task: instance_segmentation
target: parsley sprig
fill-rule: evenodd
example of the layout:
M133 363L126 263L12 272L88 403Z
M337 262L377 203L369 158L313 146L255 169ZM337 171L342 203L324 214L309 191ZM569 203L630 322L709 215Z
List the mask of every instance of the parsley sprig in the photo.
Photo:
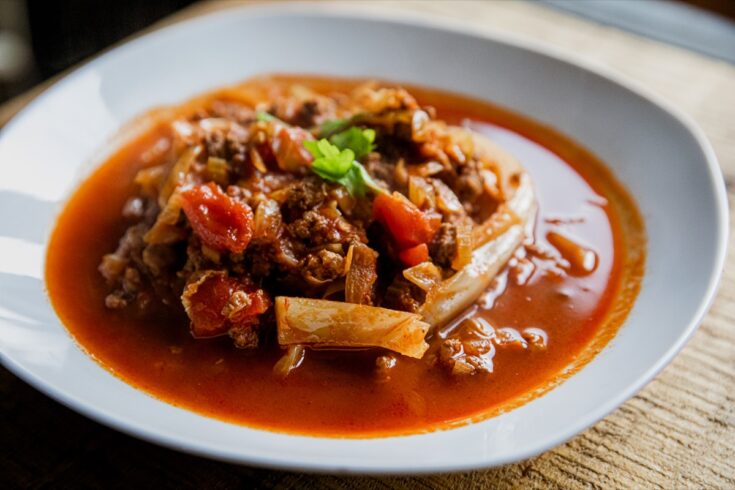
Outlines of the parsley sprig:
M325 180L343 185L352 196L363 197L369 189L376 192L385 192L374 181L363 166L356 160L368 154L374 149L375 131L371 129L360 129L356 127L352 127L347 130L332 135L329 139L323 138L317 141L305 141L304 145L314 158L311 170Z

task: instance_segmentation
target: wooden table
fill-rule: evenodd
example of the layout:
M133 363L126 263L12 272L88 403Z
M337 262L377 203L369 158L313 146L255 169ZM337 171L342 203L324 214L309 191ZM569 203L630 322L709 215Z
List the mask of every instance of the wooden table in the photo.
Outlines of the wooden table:
M307 475L234 466L197 458L147 444L96 424L50 400L4 370L0 371L0 442L0 487L53 487L144 486L185 488L278 487L354 488L477 487L499 488L524 487L604 488L683 487L735 488L735 255L732 238L720 293L698 332L680 354L650 385L604 420L567 443L532 460L486 471L415 478L380 478ZM351 3L352 7L390 11L411 11L464 20L475 27L541 41L619 71L663 97L693 117L700 124L714 146L727 181L731 210L735 191L735 66L576 18L537 5L508 2L458 2L382 3ZM0 125L40 91L42 87L0 107ZM223 2L201 3L163 22L170 22L231 5Z

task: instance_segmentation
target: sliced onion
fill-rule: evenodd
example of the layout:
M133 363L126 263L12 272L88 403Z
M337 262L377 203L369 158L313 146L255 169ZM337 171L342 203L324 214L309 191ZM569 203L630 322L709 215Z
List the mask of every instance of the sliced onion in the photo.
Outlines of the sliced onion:
M276 297L276 315L279 345L305 344L315 347L338 348L351 348L382 347L410 357L421 358L429 346L424 339L430 325L422 321L419 315L385 308L340 302L304 298L284 297Z

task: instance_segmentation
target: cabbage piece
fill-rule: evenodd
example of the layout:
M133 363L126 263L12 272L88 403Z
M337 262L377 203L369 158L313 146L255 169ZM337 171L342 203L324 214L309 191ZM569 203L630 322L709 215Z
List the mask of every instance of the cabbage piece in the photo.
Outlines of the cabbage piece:
M358 243L350 246L347 256L347 268L345 282L345 301L349 303L370 305L372 302L373 291L374 285L378 277L377 272L377 262L378 254L373 250L364 244Z
M403 270L402 274L404 278L424 291L429 291L438 285L442 279L442 274L438 267L430 261L426 261L411 267Z
M174 164L162 185L159 195L159 207L164 208L169 199L174 192L176 188L183 184L193 164L204 149L200 144L196 146L187 148L179 157Z
M177 188L171 195L163 208L158 215L154 224L144 236L144 241L148 244L171 244L183 240L187 237L188 233L184 228L177 226L181 212L181 198L179 190Z
M460 270L472 261L473 243L472 224L471 219L466 218L457 221L456 225L456 240L457 248L456 253L452 261L451 266L454 270Z
M502 269L525 238L528 227L533 221L537 207L530 177L519 163L511 156L482 136L473 134L475 156L493 167L499 176L499 180L504 199L490 218L472 230L472 243L473 249L469 263L427 292L426 300L419 311L423 319L433 327L442 326L470 306L486 290L497 273ZM467 236L462 236L466 246Z
M280 234L282 223L282 218L280 208L277 202L272 199L265 199L258 204L255 212L253 238L257 240L261 239L270 240L275 240Z
M421 358L428 348L428 344L424 340L430 325L422 320L417 314L370 306L323 300L291 297L276 297L276 315L279 345L284 346L299 344L325 348L353 348L380 347L394 351L409 357Z

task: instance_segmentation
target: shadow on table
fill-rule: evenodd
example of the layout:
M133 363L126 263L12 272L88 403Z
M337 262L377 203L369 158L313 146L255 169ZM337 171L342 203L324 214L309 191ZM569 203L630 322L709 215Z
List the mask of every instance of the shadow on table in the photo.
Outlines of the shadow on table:
M41 394L0 366L0 439L3 443L0 461L0 488L36 488L50 486L56 488L168 488L184 489L215 488L221 489L238 488L448 488L515 487L526 474L533 463L523 463L485 471L417 477L356 477L302 474L245 467L216 462L180 453L132 438L87 419Z

